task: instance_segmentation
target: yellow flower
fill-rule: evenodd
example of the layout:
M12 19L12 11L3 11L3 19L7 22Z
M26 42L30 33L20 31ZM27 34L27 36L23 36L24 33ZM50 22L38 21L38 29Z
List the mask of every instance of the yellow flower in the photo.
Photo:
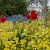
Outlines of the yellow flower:
M11 44L10 41L6 41L5 43L5 47L10 47Z
M22 29L23 27L23 23L19 23L19 29Z
M2 50L11 50L9 48L5 48Z
M24 32L27 32L27 29L24 29Z
M26 50L23 48L21 48L21 50Z
M45 38L43 38L43 41L47 39Z
M27 35L25 32L21 34L22 37Z
M10 41L10 45L12 43L13 45L14 41L10 40Z
M33 40L30 40L32 41L28 43L28 46L33 46L37 43Z
M27 49L30 49L30 47L27 47Z
M2 29L0 29L0 32L4 30Z
M11 49L16 50L17 49L16 44L12 44L12 45Z
M25 39L21 39L20 42L22 44L26 43L26 40Z
M9 44L5 44L5 47L10 47Z
M38 39L37 42L39 44L41 40L42 39Z
M40 50L39 48L41 48L41 47L44 48L44 47L47 47L47 49L46 50L50 50L50 45L49 45L50 43L48 38L50 36L50 26L48 27L42 24L44 24L44 20L38 19L38 21L36 20L35 21L31 21L31 23L29 23L29 21L26 22L22 22L22 23L18 22L14 25L12 21L7 21L3 23L0 23L0 38L1 40L0 41L2 41L2 45L4 45L6 47L3 50L12 50L13 49L13 50L16 50L17 49L17 50L26 50L24 49L25 48L25 44L26 44L26 38L25 38L27 36L28 37L28 46L26 47L26 49L31 49L32 48L32 50L34 50L33 47L38 48L38 50ZM18 36L18 32L20 32L22 30L23 30L22 33L20 34L22 36L22 38L19 43L19 36ZM17 48L17 46L19 46L19 44L21 44L21 47L24 47L24 48L20 48L19 47ZM9 49L9 47L12 49ZM36 44L37 41L37 44ZM39 25L39 24L41 24ZM18 30L18 29L20 29ZM28 34L28 33L30 33ZM8 40L10 40L8 41ZM38 40L36 41L36 40ZM25 36L25 37L24 36ZM24 37L24 38L23 38ZM41 38L42 38L42 39ZM1 45L1 44L0 44ZM36 49L35 50L36 50Z
M15 29L14 34L15 35L17 35L18 31L19 30Z
M50 50L50 47L49 47L45 50Z

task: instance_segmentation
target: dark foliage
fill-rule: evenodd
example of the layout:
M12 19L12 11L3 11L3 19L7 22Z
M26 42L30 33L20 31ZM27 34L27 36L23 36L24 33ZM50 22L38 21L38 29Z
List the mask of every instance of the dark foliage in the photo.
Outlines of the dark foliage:
M25 0L0 0L0 13L4 15L5 16L9 16L17 14L21 14L26 15L27 10L26 9L26 5L27 7L26 2Z

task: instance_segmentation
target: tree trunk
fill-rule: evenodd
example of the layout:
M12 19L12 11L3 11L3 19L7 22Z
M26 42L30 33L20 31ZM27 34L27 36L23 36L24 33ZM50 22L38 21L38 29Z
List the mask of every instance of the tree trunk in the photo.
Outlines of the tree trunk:
M45 18L47 14L47 9L46 11L47 7L47 0L43 0L43 7L42 14Z

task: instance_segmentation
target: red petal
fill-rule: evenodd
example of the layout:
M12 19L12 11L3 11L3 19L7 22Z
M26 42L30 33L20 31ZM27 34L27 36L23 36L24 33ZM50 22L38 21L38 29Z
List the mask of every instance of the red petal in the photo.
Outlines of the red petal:
M37 19L37 14L35 14L31 15L31 16L33 20Z
M35 14L35 10L33 10L32 9L31 14Z
M2 17L1 20L1 22L5 22L6 20L6 18Z
M32 18L30 16L30 15L27 14L26 17L28 19Z

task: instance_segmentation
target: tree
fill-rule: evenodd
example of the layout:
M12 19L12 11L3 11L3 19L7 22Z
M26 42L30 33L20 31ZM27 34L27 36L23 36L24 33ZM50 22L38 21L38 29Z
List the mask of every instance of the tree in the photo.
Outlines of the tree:
M43 0L43 6L42 15L46 16L47 14L47 0Z
M26 8L26 1L24 0L0 0L0 13L1 13L6 16L10 15L8 16L16 14L21 14L25 15L27 11Z

